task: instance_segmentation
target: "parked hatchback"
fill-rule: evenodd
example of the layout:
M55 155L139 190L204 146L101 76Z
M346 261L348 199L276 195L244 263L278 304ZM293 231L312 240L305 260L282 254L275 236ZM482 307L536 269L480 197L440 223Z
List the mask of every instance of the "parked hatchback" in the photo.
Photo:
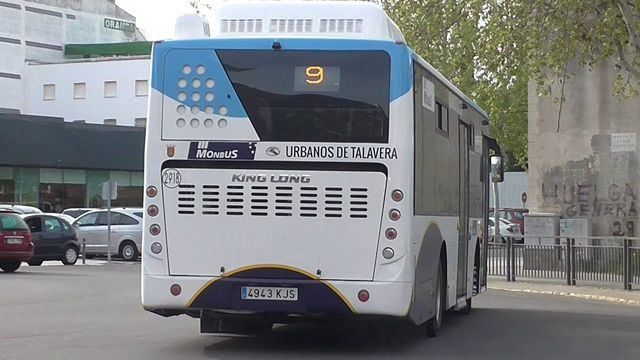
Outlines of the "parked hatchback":
M27 262L31 266L37 266L41 265L43 261L52 260L59 260L65 265L71 265L75 264L78 258L79 250L79 245L75 231L71 225L65 220L57 216L48 214L23 215L24 220L30 228L35 248L33 258Z
M62 211L62 214L67 215L74 218L77 218L82 215L90 211L97 210L96 208L69 208Z
M6 272L12 272L18 269L22 261L27 261L31 259L34 253L34 245L30 231L27 225L19 215L8 212L0 212L0 269Z
M142 245L142 209L137 209L119 208L111 210L111 253L119 256L128 261L134 260L139 256ZM84 239L86 246L86 253L89 255L103 255L107 254L108 237L108 210L95 210L82 215L73 223L78 238L81 245Z
M501 208L500 211L500 218L505 219L512 223L519 225L520 234L524 235L524 215L530 212L528 209L518 208ZM489 215L493 217L494 209L490 209Z
M515 237L516 235L520 235L520 229L519 225L502 218L500 218L500 232L502 236L501 238L501 242L506 243L507 241L507 235L512 238L513 238L516 243L524 242L524 239L519 237ZM496 219L493 217L489 217L488 221L488 225L489 235L495 235L495 223Z

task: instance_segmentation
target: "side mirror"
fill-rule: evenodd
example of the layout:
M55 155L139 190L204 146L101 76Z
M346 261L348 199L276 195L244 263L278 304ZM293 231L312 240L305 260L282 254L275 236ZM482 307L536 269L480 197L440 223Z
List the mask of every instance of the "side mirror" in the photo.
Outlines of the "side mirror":
M504 170L503 159L501 155L493 155L490 157L490 161L491 179L493 183L499 183L504 181Z

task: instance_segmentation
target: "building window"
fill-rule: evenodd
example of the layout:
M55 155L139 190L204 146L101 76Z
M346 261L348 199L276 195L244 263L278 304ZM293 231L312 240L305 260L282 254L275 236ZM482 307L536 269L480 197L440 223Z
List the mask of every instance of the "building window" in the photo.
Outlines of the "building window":
M437 128L446 134L450 133L449 132L449 116L448 107L444 106L438 102L436 102L436 114Z
M103 121L104 125L117 125L117 119L104 119Z
M50 100L55 100L55 84L44 84L43 87L43 100L49 101Z
M104 84L104 97L107 98L113 98L117 97L117 82L115 81L105 81Z
M145 118L136 118L135 121L135 126L138 127L146 127L146 123L147 119Z
M147 96L148 94L148 81L146 80L136 80L135 83L135 96Z
M86 83L74 83L73 92L73 98L76 99L85 99L86 97Z

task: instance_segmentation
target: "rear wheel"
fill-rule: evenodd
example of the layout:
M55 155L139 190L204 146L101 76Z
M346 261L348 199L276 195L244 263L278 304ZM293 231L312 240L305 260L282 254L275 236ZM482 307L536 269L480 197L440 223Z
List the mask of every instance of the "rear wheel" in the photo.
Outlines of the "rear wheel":
M78 258L78 251L75 247L71 246L69 246L65 248L63 256L61 260L64 265L74 265L76 262Z
M29 266L40 266L43 262L43 260L31 260L27 262Z
M471 314L472 308L472 298L468 298L466 301L466 303L465 307L462 311L463 314L467 315Z
M5 272L13 272L17 270L20 267L21 263L20 261L12 261L8 262L0 262L0 269L1 269Z
M439 263L438 268L436 284L436 290L434 302L435 309L435 314L432 318L427 321L426 326L426 337L433 337L437 336L442 324L442 321L444 313L444 303L446 298L445 296L442 266L442 263Z
M136 259L138 255L137 253L137 249L134 243L130 241L126 241L128 242L123 243L120 248L120 257L121 257L126 261L132 261Z

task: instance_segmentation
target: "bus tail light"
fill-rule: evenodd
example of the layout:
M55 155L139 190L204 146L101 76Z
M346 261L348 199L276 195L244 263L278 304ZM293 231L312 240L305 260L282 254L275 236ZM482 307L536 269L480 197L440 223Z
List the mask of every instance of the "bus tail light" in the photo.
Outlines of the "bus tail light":
M149 227L149 231L151 235L156 236L160 234L161 229L159 225L157 224L153 224Z
M395 254L393 249L389 247L387 247L383 249L382 254L384 258L388 260L393 258Z
M397 231L393 228L389 228L385 231L385 235L387 239L392 240L393 240L397 238Z
M147 214L152 217L154 217L158 215L159 211L158 207L154 205L150 205L147 210Z
M154 186L150 186L146 188L146 193L148 197L153 198L157 195L157 188Z
M369 292L367 290L363 289L358 292L358 299L362 302L366 302L369 300L370 296Z
M393 191L391 195L392 199L396 202L399 202L403 200L404 196L403 192L401 190L397 190L397 189Z
M162 245L160 243L156 242L155 242L151 245L150 249L151 248L152 253L157 254L159 254L162 250Z
M400 219L401 218L401 214L399 210L397 209L393 209L389 212L389 216L392 221L396 221Z
M170 293L174 296L178 296L180 295L182 290L180 285L178 284L172 284L170 288Z

